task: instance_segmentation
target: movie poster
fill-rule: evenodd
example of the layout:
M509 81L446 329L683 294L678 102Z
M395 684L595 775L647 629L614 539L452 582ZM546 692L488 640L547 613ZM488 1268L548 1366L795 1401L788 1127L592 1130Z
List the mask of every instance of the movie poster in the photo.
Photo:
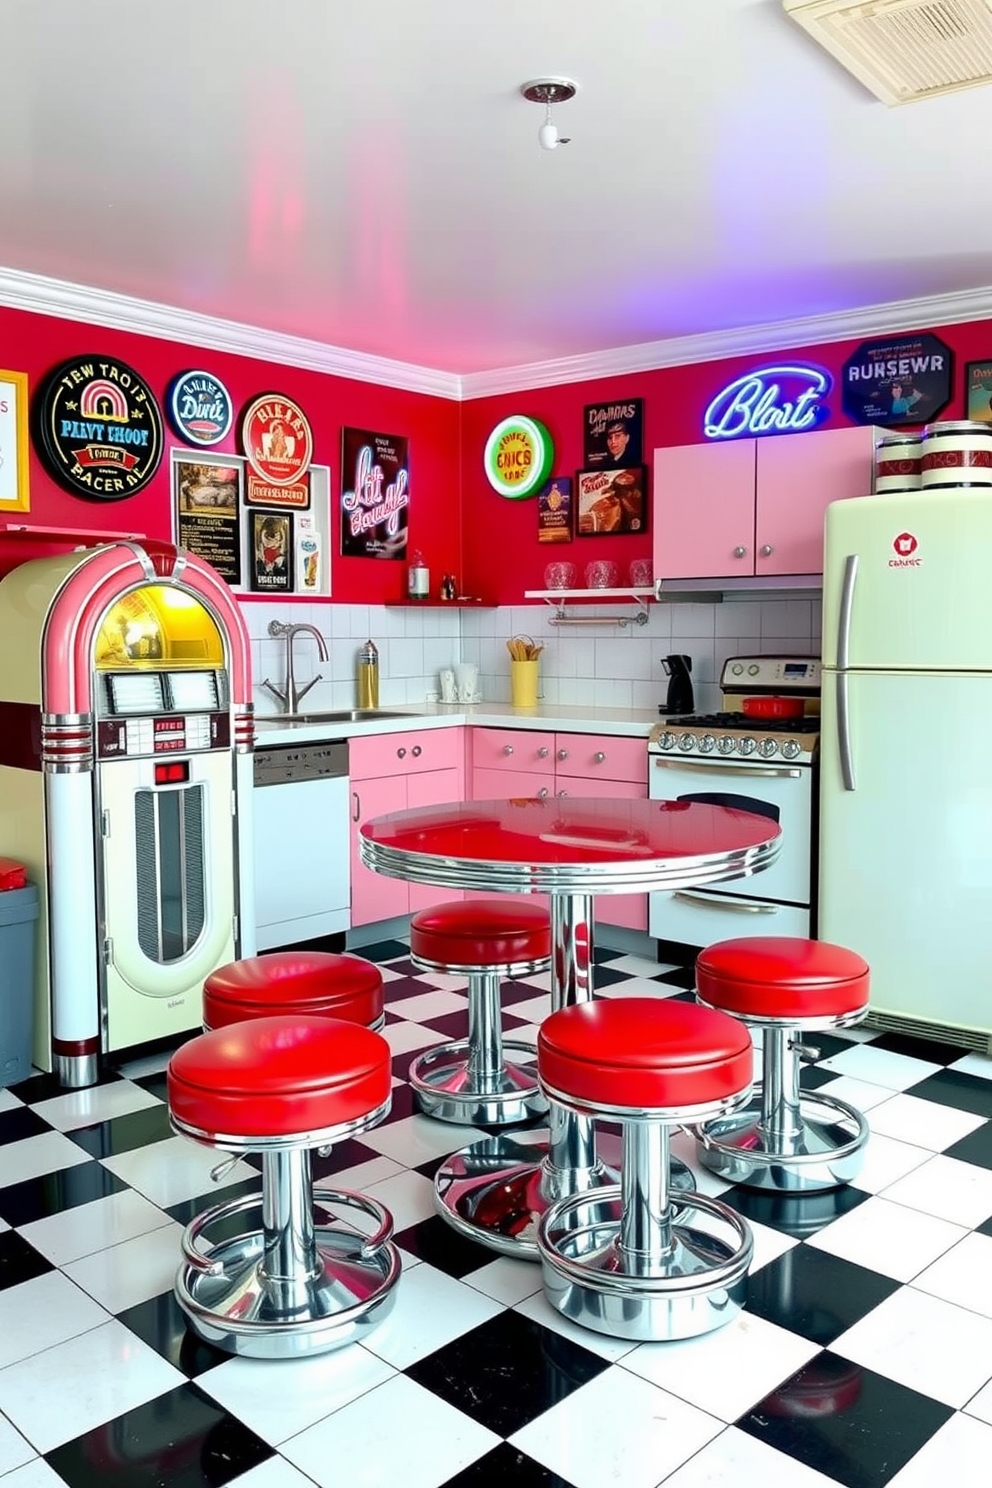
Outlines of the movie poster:
M287 513L252 511L251 515L252 537L251 587L256 593L291 594L293 587L293 517Z
M639 466L643 460L643 399L617 399L610 402L586 406L584 410L584 468L591 470L602 468L620 469Z
M404 560L407 552L408 513L410 495L407 437L343 428L342 435L341 553L348 556Z
M577 474L577 531L580 536L611 535L642 533L647 530L646 471L643 466L637 469L583 471Z

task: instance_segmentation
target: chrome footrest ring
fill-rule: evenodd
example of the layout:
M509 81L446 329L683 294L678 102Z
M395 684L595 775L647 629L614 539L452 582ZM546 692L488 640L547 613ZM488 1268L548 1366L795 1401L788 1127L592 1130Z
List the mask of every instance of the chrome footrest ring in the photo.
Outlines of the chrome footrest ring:
M770 1191L799 1193L819 1191L849 1183L859 1172L870 1130L863 1113L840 1099L814 1091L801 1091L799 1106L800 1130L785 1149L772 1147L762 1120L761 1091L757 1088L749 1104L729 1116L710 1123L696 1133L699 1163L729 1182Z

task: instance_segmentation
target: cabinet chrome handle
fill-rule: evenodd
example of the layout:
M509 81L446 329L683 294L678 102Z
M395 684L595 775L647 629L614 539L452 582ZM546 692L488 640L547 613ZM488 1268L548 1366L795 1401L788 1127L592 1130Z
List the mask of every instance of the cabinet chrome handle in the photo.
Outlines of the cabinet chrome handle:
M773 546L769 544L763 544L760 550L761 556L766 557L771 556L774 550Z
M599 751L594 754L593 758L595 763L603 763L606 759L606 753Z
M655 758L654 763L656 768L671 769L704 774L723 769L732 774L780 778L799 778L802 773L800 769L759 765L737 762L730 764L721 758L715 760L710 764L699 761L690 761L679 758Z
M413 746L411 752L412 756L416 758L421 756L422 752L422 747L418 745L417 746Z
M557 757L559 760L564 761L569 758L569 751L564 748L558 750Z
M354 808L352 818L353 822L357 824L360 820L361 811L359 794L353 790L352 794L353 796Z
M766 904L749 904L727 900L710 899L698 894L678 890L672 896L673 900L708 909L744 914L774 914L778 912L778 906Z
M733 557L741 559L747 556L747 548L743 546L736 546L733 551Z
M556 794L559 799L564 799L568 797L568 792L564 789L560 789Z
M547 746L542 746L537 752L537 757L541 759L547 758L550 752Z
M506 744L503 749L503 754L506 756L510 756L514 753L514 749L512 745Z
M397 752L397 757L401 759L405 757L406 753L406 747L399 747L396 752Z
M541 787L537 792L537 799L544 799L548 797L549 792L547 787Z

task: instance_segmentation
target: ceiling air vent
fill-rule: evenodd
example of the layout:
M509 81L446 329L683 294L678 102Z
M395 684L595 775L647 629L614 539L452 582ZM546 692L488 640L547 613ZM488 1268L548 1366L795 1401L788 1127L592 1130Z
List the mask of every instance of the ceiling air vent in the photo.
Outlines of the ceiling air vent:
M784 10L876 96L888 105L917 101L937 94L992 83L992 0L783 0Z

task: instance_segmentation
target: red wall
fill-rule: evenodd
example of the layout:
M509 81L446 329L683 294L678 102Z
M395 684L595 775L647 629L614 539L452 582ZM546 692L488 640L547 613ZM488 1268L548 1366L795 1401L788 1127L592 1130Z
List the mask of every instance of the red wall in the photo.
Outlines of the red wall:
M365 428L409 437L411 492L409 515L410 549L422 548L435 586L443 572L461 573L461 538L458 483L460 405L456 401L402 391L228 353L212 352L178 343L0 307L0 367L28 372L30 395L51 368L72 356L99 353L119 358L136 369L162 403L171 377L184 370L202 367L221 378L235 402L235 425L219 452L235 452L241 410L260 392L280 392L298 401L309 418L314 432L314 462L330 466L332 499L331 552L333 601L356 603L387 603L406 596L406 565L400 562L340 556L340 447L342 426ZM167 428L165 455L153 480L139 494L118 502L87 501L71 495L53 482L32 449L30 461L30 512L10 514L10 523L69 528L81 532L130 532L171 539L170 445L178 443ZM0 573L25 556L38 556L23 540L0 535Z
M733 378L777 359L774 351L475 400L462 404L462 494L465 523L465 563L468 584L502 603L519 603L524 590L545 588L543 572L548 561L562 558L577 565L577 587L583 587L583 570L589 559L614 559L625 582L631 557L651 557L651 535L647 534L574 538L570 544L538 544L536 501L510 501L495 495L482 470L485 442L494 425L514 412L540 420L550 431L556 450L554 474L573 476L581 468L584 404L644 398L644 449L651 499L651 453L656 447L702 442L703 414L714 395ZM938 415L942 420L964 416L964 365L969 360L992 360L992 323L985 321L942 327L923 327L939 336L954 352L952 401ZM843 364L864 337L855 340L789 349L787 360L809 361L829 371L836 382L828 401L830 415L826 428L850 424L841 410L840 377Z

